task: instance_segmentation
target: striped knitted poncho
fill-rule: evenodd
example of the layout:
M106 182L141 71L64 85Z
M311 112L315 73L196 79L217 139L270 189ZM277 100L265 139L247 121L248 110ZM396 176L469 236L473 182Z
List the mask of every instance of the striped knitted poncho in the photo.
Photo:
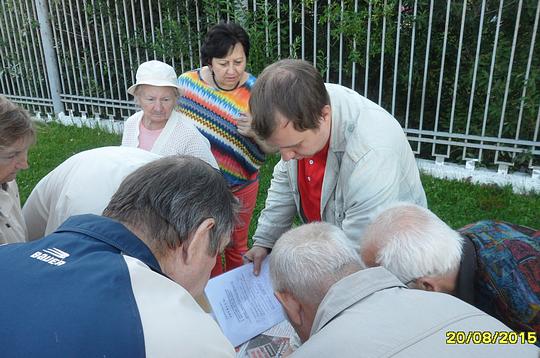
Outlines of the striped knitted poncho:
M223 174L231 186L244 185L257 179L259 166L264 162L265 154L252 139L242 136L237 130L237 119L241 113L249 112L248 105L251 89L255 82L256 78L250 74L248 80L234 91L224 91L214 88L203 81L200 75L200 68L182 74L178 79L178 83L182 89L182 95L179 100L179 110L187 116L210 142L212 152Z

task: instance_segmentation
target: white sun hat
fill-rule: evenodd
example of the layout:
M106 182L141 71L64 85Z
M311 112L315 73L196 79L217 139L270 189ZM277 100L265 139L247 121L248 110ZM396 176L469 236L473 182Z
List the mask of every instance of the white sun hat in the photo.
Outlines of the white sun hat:
M163 62L155 60L151 60L143 63L138 67L136 75L136 83L127 89L129 94L134 95L136 87L139 85L148 85L164 87L165 86L174 87L180 90L180 88L177 83L177 77L174 68Z

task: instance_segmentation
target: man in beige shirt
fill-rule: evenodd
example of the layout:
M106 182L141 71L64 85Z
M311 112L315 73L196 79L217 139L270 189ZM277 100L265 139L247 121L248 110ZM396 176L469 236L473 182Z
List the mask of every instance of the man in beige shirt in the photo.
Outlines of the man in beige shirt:
M35 141L35 129L28 113L24 109L20 108L2 96L0 96L0 244L19 242L23 242L26 240L27 232L21 210L18 188L15 179L19 170L28 168L27 157L28 148Z

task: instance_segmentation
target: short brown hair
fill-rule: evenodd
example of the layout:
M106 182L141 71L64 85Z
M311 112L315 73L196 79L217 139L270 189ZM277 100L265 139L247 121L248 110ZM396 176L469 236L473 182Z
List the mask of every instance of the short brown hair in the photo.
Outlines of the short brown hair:
M5 148L10 146L21 139L26 139L33 142L35 138L35 128L28 112L22 108L16 105L5 97L0 95L0 148Z
M266 67L257 80L252 90L249 103L253 122L253 128L257 135L264 139L270 138L277 125L275 117L277 111L291 122L295 130L302 131L319 128L321 113L324 106L330 104L330 99L322 78L317 69L310 63L302 60L284 59Z

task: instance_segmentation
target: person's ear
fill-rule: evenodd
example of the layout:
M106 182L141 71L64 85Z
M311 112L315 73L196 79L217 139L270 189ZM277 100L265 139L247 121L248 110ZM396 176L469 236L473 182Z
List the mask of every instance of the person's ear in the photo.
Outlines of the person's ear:
M431 277L421 277L417 279L415 283L417 288L422 290L435 292L439 292L440 290L435 280Z
M324 106L321 111L321 116L323 121L328 121L331 117L331 106L327 104L327 105Z
M203 221L197 228L193 234L191 238L182 245L183 259L184 263L187 265L191 264L194 258L198 257L202 253L206 254L209 248L210 242L210 232L215 225L215 220L212 218L208 218Z
M301 326L303 322L302 313L302 305L294 296L287 292L275 292L275 296L282 305L286 313L289 320L297 326Z

